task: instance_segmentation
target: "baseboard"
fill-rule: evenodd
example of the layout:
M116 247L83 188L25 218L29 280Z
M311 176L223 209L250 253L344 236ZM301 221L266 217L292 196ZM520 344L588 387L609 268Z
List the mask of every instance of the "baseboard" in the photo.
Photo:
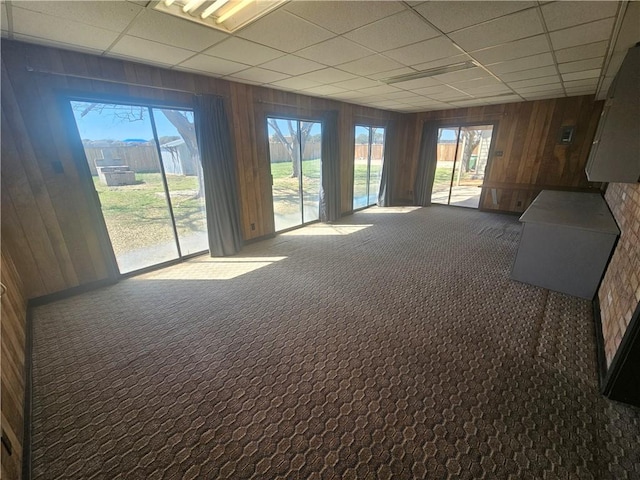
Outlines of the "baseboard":
M607 367L605 350L604 345L604 338L602 330L602 323L600 305L598 295L596 294L592 302L593 310L596 345L596 350L598 374L600 392L604 394L605 380L607 372Z
M108 279L105 279L87 283L79 286L34 298L28 300L28 308L47 304L56 301L103 287L115 284L119 279L106 278Z

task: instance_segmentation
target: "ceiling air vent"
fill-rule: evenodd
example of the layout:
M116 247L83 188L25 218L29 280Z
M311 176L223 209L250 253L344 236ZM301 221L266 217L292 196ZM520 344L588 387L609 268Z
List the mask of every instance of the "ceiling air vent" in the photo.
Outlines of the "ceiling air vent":
M380 80L387 84L394 84L423 78L430 77L472 68L476 68L476 64L472 61L463 62L454 64L430 69L408 74L401 75Z

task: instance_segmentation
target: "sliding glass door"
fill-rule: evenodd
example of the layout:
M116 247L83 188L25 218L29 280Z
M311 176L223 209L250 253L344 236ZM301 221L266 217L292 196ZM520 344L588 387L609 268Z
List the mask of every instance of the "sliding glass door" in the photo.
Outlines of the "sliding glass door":
M384 157L385 131L385 127L379 127L356 125L355 130L354 169L353 198L353 208L354 210L377 204L378 199L378 195L380 187Z
M79 101L70 101L88 165L120 273L128 273L180 258L184 255L206 251L208 246L202 175L193 122L193 111L125 104Z
M456 126L439 128L438 132L437 155L437 163L431 198L432 203L437 203L474 208L478 208L484 176L489 157L493 130L493 125L474 125L472 126Z
M321 123L294 119L267 117L270 163L272 181L272 188L275 230L281 231L318 220L321 182L321 142L322 128Z

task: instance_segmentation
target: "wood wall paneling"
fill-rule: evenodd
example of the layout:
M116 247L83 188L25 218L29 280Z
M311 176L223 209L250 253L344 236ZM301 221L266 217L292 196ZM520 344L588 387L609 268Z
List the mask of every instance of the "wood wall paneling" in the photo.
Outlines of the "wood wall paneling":
M12 451L10 455L4 444L1 448L2 479L14 480L21 479L24 425L25 371L26 327L27 306L20 277L11 258L3 245L1 256L1 272L2 284L7 288L1 299L1 370L1 422L3 434L10 442Z

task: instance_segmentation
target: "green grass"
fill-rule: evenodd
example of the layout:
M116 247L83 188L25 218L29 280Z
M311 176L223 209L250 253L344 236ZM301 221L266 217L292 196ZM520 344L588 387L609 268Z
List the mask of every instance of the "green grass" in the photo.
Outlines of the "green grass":
M116 255L135 249L173 240L173 232L161 174L157 173L136 174L137 183L133 185L109 186L102 183L98 177L93 177L95 187L100 199L105 220ZM196 196L199 188L198 178L193 176L166 175L177 229L180 236L207 230L203 199Z

